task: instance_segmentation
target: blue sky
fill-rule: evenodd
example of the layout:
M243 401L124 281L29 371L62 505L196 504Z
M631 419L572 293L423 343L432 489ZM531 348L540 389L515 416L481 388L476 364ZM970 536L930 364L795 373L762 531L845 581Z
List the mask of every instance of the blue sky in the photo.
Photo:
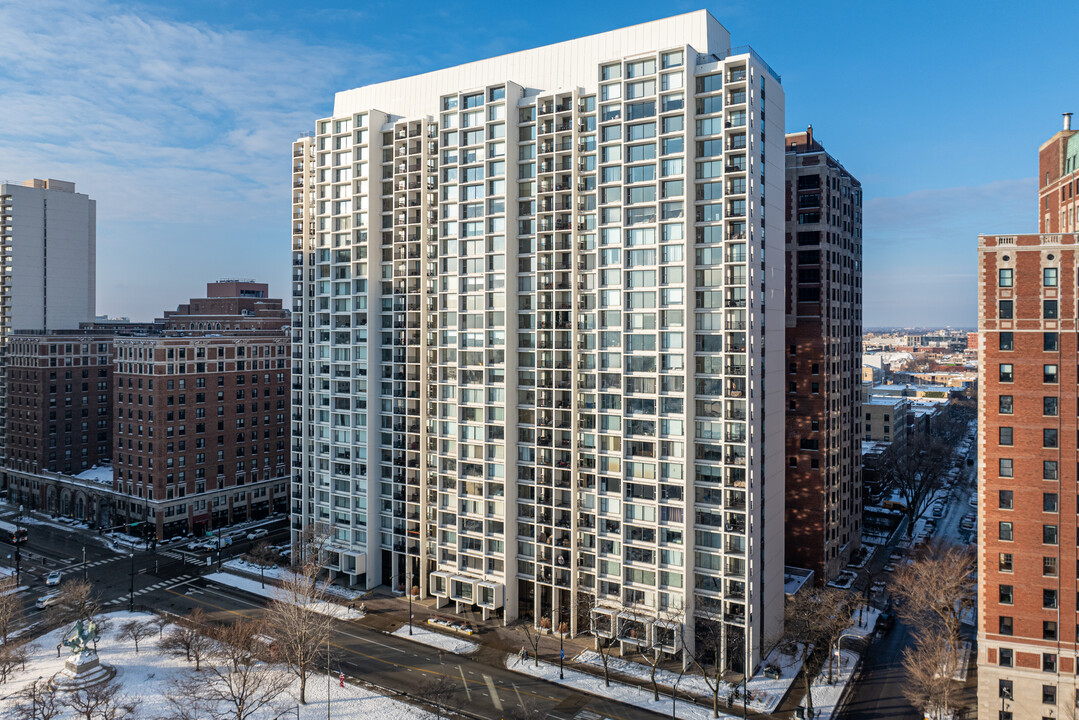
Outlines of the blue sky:
M541 3L323 2L318 10L293 1L112 2L108 0L0 0L0 178L56 177L73 181L98 201L98 312L148 319L194 295L209 281L230 275L267 280L278 297L288 294L290 142L331 111L333 92L701 8L697 3ZM1079 27L1079 3L1070 2L814 2L753 1L705 5L731 33L734 45L750 44L783 76L789 132L813 124L816 137L864 184L864 321L866 325L975 325L975 251L977 234L1036 230L1034 182L1037 147L1061 127L1060 112L1079 109L1079 75L1074 70L1074 44L1064 29Z

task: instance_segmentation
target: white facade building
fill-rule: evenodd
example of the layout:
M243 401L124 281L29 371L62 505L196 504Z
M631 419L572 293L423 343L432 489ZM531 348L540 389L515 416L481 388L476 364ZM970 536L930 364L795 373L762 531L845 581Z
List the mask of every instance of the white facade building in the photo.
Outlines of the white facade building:
M293 524L296 534L319 524L333 529L329 569L355 585L411 588L456 612L471 607L509 622L521 616L580 632L614 633L627 644L653 643L676 651L682 618L723 628L733 668L759 664L761 644L783 627L784 94L777 75L749 48L731 50L727 31L704 10L602 34L339 93L332 116L294 144L293 229L294 330Z
M33 179L19 184L0 181L0 251L3 261L0 288L0 460L6 457L6 392L3 368L3 348L13 331L77 329L80 323L94 321L96 306L96 202L84 194L76 193L74 182Z

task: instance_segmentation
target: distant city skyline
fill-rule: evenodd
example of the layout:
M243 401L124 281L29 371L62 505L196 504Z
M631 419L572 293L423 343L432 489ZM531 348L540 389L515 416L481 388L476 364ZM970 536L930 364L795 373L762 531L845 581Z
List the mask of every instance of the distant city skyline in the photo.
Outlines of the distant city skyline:
M288 296L289 178L291 140L330 113L333 92L693 10L697 3L621 4L617 14L605 7L557 6L533 15L500 5L413 4L411 17L425 22L400 23L396 4L321 4L318 10L276 1L250 5L42 1L0 4L3 116L0 120L0 177L13 181L45 176L71 181L98 201L98 312L146 321L212 280L234 274L269 282L272 296ZM1037 14L971 13L963 6L935 6L932 24L908 6L863 6L853 13L839 3L727 3L705 6L735 37L752 38L754 49L784 78L787 132L813 125L817 136L864 183L864 326L976 325L976 249L978 232L1031 232L1035 167L1026 150L1060 128L1060 113L1073 109L1074 91L1052 71L1036 73L989 48L998 40L1011 47L1038 46L1040 68L1069 68L1066 44L1044 42ZM1054 6L1054 21L1065 27L1079 18L1079 7ZM1020 87L1023 102L1010 103L1007 114L983 112ZM384 29L376 39L360 29L372 25ZM813 38L837 38L823 50Z

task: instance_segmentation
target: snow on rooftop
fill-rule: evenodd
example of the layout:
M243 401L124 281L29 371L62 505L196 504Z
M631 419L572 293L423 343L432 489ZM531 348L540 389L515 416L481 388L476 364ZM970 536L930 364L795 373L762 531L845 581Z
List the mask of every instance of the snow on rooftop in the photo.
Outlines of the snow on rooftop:
M94 466L82 472L75 476L76 478L86 480L105 485L111 486L113 482L113 470L111 466Z

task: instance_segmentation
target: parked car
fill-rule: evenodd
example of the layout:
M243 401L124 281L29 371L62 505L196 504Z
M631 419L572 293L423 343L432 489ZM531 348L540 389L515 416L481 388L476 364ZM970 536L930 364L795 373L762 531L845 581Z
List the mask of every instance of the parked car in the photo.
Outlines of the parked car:
M255 540L269 536L269 531L264 528L259 528L252 531L247 534L247 540Z
M896 620L894 611L889 610L882 613L879 617L877 623L877 630L883 634L886 634L891 631L894 627Z
M45 586L57 586L60 584L62 577L62 573L59 571L52 571L46 576L45 581Z
M890 573L896 571L896 564L890 562L884 565L883 570Z
M932 516L935 518L939 518L943 516L944 510L943 506L938 504L933 507Z
M38 599L35 604L36 608L40 609L44 609L59 602L60 595L57 593L47 595L43 596Z

